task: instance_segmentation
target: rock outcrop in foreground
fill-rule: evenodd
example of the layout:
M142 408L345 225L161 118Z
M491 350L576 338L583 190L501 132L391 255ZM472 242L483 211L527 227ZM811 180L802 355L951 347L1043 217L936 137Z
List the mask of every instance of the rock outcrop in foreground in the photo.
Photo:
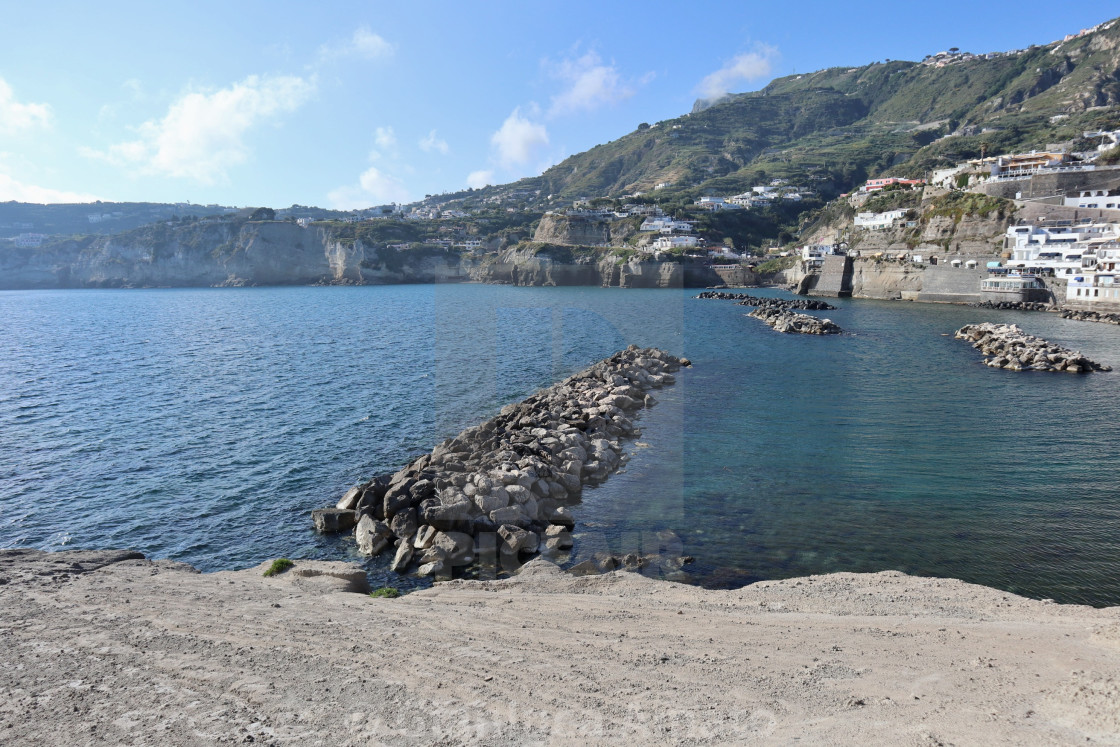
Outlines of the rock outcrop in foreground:
M1091 360L1079 353L1056 345L1038 337L1026 334L1016 325L983 323L964 326L955 333L955 338L968 341L985 355L984 364L990 367L1019 371L1025 370L1076 373L1086 373L1094 371L1110 371L1111 367Z
M640 435L629 415L655 402L647 392L675 382L673 373L689 362L659 350L630 347L518 403L505 407L499 415L444 442L390 477L373 480L348 492L336 507L312 514L319 531L346 530L356 521L355 533L360 552L372 556L395 547L391 569L403 573L415 568L421 576L450 577L452 568L478 562L490 572L515 570L523 559L543 549L560 550L571 548L574 519L566 506L578 500L584 484L601 482L624 461L620 439Z
M553 744L1113 744L1120 728L1120 610L1043 603L954 580L910 577L899 573L841 574L758 583L741 589L717 591L651 580L633 572L577 579L538 558L508 581L444 583L392 600L350 592L357 565L298 561L290 571L264 579L266 564L242 571L200 574L184 564L144 560L128 553L0 551L0 742L13 745L228 744L304 745Z
M781 308L772 308L760 307L746 315L763 321L778 332L821 335L838 334L842 332L840 327L828 319L823 319Z

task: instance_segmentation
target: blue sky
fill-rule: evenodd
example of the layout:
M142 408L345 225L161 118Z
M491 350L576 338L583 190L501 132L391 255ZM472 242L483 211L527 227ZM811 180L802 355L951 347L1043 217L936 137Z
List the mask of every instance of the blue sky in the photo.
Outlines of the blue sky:
M626 134L640 124L682 115L702 96L759 89L775 76L887 59L916 59L954 46L974 53L1044 44L1109 19L1101 4L1056 5L1052 2L827 3L749 2L722 3L494 2L337 3L239 2L145 3L3 2L0 9L6 31L0 50L0 201L174 201L284 207L294 203L344 209L418 199L428 194L509 181L537 173L565 157Z

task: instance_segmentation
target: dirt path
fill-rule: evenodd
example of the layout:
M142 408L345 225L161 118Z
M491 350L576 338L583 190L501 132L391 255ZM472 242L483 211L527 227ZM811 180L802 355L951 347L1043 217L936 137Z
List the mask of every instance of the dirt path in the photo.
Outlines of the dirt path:
M354 565L305 562L278 578L261 578L262 568L202 575L175 563L130 559L127 553L0 551L0 744L428 744L751 743L970 744L1120 744L1120 610L1048 604L957 581L915 578L895 573L834 575L764 583L733 591L707 591L625 573L575 579L538 560L513 581L447 583L397 599L375 599L353 592Z

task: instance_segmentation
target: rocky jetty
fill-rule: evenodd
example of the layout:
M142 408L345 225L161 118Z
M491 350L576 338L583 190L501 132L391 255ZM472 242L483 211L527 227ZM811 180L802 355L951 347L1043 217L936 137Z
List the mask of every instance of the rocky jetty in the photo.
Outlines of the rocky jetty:
M1059 313L1062 318L1080 321L1088 321L1120 325L1120 314L1107 312L1103 313L1095 311L1071 310L1064 310Z
M444 442L391 476L381 477L350 490L335 508L313 511L313 522L322 530L342 530L354 525L359 550L368 557L393 549L392 570L449 578L453 567L477 564L492 571L517 569L524 558L543 550L564 550L572 547L573 516L567 506L579 500L583 485L603 481L625 461L620 439L641 435L630 416L656 402L647 392L675 382L673 373L691 363L656 349L630 347L520 402L503 408L499 415Z
M1019 371L1027 370L1040 371L1058 371L1070 373L1085 373L1095 371L1111 371L1110 367L1091 360L1076 352L1053 344L1041 338L1026 334L1016 325L983 323L964 326L955 333L955 338L968 341L985 355L984 364L991 367Z
M787 309L761 307L746 315L761 320L779 332L821 335L838 334L842 332L840 327L828 319L822 319L805 314L794 312Z
M975 308L1002 310L1027 311L1052 312L1058 310L1053 304L1040 302L1006 301L999 302L985 301L969 303L968 306Z
M747 294L718 291L706 291L694 297L698 299L711 300L729 300L738 302L737 305L750 306L765 308L811 310L833 310L837 308L823 301L804 299L786 299L766 297L757 297Z

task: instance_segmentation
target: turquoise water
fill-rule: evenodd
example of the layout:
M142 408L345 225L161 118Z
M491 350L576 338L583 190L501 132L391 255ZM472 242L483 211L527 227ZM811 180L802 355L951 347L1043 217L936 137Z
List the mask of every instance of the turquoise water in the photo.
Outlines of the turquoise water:
M1120 368L1120 327L1063 320L1053 315L987 311L957 307L841 300L829 315L847 334L825 338L779 335L729 302L693 300L687 291L446 285L337 288L26 292L0 293L0 547L125 547L187 561L207 570L241 567L279 556L356 559L352 540L314 535L307 515L365 477L393 470L434 443L627 344L657 345L695 361L640 419L644 431L625 470L586 494L577 508L577 559L598 550L655 550L657 529L674 529L696 562L687 568L696 583L718 587L810 573L896 569L918 574L948 576L1069 603L1120 604L1120 402L1117 373L1083 376L997 371L981 366L978 352L946 335L965 323L1001 319ZM373 561L370 571L384 577L383 561Z

